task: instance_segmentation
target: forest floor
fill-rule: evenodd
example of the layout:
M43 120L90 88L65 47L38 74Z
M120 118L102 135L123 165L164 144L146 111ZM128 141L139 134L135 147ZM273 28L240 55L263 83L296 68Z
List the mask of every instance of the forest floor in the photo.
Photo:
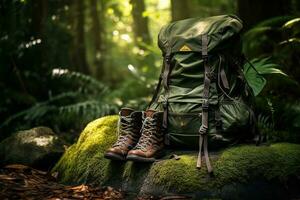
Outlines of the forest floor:
M22 199L27 200L43 199L52 200L66 200L73 199L96 200L108 199L115 200L131 199L142 200L152 200L156 199L160 200L181 199L188 199L184 196L168 196L162 197L144 196L140 197L136 196L134 197L114 188L110 187L95 187L88 185L81 185L71 186L65 185L58 183L56 178L57 174L51 174L43 171L37 170L27 166L14 164L16 165L10 165L0 168L0 199L3 200Z

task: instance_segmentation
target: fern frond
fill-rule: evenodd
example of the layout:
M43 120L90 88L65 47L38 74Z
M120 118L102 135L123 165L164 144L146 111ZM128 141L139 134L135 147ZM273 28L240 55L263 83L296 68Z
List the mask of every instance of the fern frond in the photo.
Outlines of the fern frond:
M274 123L270 120L270 116L259 114L257 118L257 123L259 129L261 129L259 130L263 132L270 131L274 130Z
M92 77L88 75L82 74L84 73L76 72L69 71L64 73L56 75L56 78L64 79L78 85L79 91L83 92L84 93L88 93L92 91L92 92L97 93L100 95L106 93L108 89L108 87L99 81Z
M9 117L0 127L1 128L10 126L15 123L21 123L34 125L42 123L47 124L50 126L55 126L59 123L64 124L58 120L64 121L68 120L70 125L77 127L95 118L110 114L117 113L119 108L117 105L105 100L107 95L108 87L99 81L87 75L76 72L62 71L65 73L56 73L56 78L72 83L72 88L65 88L65 92L60 93L50 97L48 100L37 103L31 107L14 115ZM74 83L78 89L74 91L74 87Z

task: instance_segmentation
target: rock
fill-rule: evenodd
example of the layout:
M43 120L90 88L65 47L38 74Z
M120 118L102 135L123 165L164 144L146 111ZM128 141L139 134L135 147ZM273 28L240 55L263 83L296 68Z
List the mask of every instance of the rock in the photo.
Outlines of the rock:
M28 165L37 168L47 170L51 169L58 160L64 151L63 143L59 139L50 128L46 127L37 127L32 129L28 130L21 131L14 134L0 142L0 161L1 165L14 164L19 164Z
M180 159L169 159L169 155L163 159L152 164L110 161L102 157L104 152L116 139L116 128L118 116L108 116L96 120L90 123L82 132L77 143L69 147L52 171L57 172L61 182L70 184L89 183L119 187L124 190L141 194L162 195L174 193L181 194L191 194L195 199L204 198L239 199L286 199L287 195L300 197L300 193L298 189L300 170L300 144L280 143L265 146L243 145L229 148L218 152L211 153L211 156L214 169L214 176L210 176L207 172L205 166L200 170L195 168L196 164L197 151L173 151L178 155Z

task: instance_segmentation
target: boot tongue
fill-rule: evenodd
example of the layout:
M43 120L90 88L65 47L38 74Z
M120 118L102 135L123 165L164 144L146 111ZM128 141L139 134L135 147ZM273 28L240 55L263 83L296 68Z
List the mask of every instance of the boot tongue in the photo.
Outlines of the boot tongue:
M151 117L151 119L156 112L155 110L147 110L145 113L146 118L147 117Z
M120 112L120 115L123 116L128 116L135 110L128 108L122 108Z

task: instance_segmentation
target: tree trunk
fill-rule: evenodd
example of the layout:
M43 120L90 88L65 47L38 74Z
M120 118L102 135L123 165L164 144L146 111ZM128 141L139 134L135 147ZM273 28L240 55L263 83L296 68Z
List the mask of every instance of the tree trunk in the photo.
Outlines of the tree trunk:
M102 3L100 6L100 11L98 9L98 0L91 0L90 3L91 9L92 27L92 31L94 42L95 53L94 60L94 64L96 67L96 76L99 80L100 79L105 76L104 71L105 73L104 66L105 60L103 55L105 47L104 49L105 44L104 43L105 41L103 37L104 29L104 25L102 16L100 21L98 12L100 12L100 15L105 11L105 5Z
M33 34L37 37L42 37L44 33L45 29L45 25L47 16L48 6L48 1L46 0L40 0L38 1L32 1L32 26Z
M190 14L190 7L188 3L190 1L180 0L171 0L171 9L172 21L175 21L185 19L191 17Z
M240 18L244 21L244 25L245 29L248 29L252 27L259 22L269 18L288 14L290 10L291 6L291 0L278 0L274 1L260 0L238 0L238 14Z
M75 35L74 33L74 44L72 56L73 64L76 70L85 74L90 74L86 58L85 35L84 29L85 19L84 13L85 7L84 2L81 0L74 0L73 23Z
M151 45L152 41L149 29L149 20L147 16L142 16L146 9L146 6L144 0L129 0L132 5L132 11L131 13L133 18L133 22L134 38L136 45L141 49L147 51L147 45ZM153 54L149 53L150 54L146 54L146 56L141 56L137 59L139 67L140 66L145 65L149 66L153 66L154 64L154 58Z
M143 12L145 11L145 5L144 0L130 0L130 2L132 5L132 12L133 22L133 26L135 37L136 42L138 46L142 49L145 49L142 47L144 46L139 44L140 42L141 41L145 43L146 44L151 44L151 38L148 25L148 18L147 16L143 16Z
M42 65L39 68L42 73L44 73L44 70L48 68L47 44L46 29L46 28L48 9L48 1L46 0L40 0L38 1L31 1L32 7L32 21L31 26L32 36L36 39L41 39L42 42L39 47L40 49L39 53L40 55L36 57L34 63L38 63L38 65Z

